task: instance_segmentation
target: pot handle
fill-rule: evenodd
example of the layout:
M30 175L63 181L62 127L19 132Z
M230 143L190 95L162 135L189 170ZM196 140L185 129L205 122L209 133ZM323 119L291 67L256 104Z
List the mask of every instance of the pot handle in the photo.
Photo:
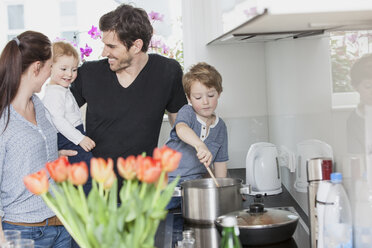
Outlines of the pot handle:
M247 195L251 193L251 185L247 184L242 184L242 187L240 189L240 194L245 195Z
M177 187L179 186L175 187L175 189L174 189L172 197L181 197L181 187Z

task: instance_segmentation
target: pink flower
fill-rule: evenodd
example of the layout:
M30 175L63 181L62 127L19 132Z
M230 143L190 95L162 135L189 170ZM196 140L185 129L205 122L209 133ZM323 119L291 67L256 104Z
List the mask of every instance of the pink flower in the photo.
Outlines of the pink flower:
M164 15L161 15L161 14L157 12L152 11L149 13L148 14L150 21L163 21L163 19Z
M347 35L347 39L352 43L355 43L356 42L358 37L356 33L354 33L350 35Z
M63 41L67 40L64 38L56 37L54 41L56 42L59 41Z
M92 48L87 45L89 44L86 44L85 48L80 48L81 56L82 61L84 58L85 57L89 57L89 56L92 52Z
M101 38L101 33L98 29L98 28L92 25L92 27L88 32L88 33L91 37L92 38L94 39Z
M150 47L153 48L161 48L162 44L162 41L160 39L153 37L152 38L150 41Z
M257 9L256 7L252 7L252 8L244 10L245 15L248 17L256 16L258 13L257 14Z
M161 47L162 48L162 52L165 54L168 54L170 50L170 49L167 45L163 43Z

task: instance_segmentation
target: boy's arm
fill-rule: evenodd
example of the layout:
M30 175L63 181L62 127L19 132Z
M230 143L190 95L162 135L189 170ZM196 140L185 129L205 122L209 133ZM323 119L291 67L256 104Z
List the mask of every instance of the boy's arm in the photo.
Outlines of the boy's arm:
M177 123L175 128L176 130L177 136L184 142L195 148L197 153L197 156L200 162L206 166L209 166L211 162L212 158L212 154L211 153L205 144L196 134L187 124L183 122L178 122L180 123Z
M216 177L227 177L227 162L214 162L215 171L214 173Z

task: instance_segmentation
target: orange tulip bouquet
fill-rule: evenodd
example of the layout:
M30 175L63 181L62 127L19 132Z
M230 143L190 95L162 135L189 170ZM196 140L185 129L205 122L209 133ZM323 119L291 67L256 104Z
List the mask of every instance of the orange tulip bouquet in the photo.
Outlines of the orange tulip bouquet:
M125 179L118 195L116 174L113 169L113 159L92 158L90 171L92 179L92 188L87 197L84 193L83 186L88 178L88 166L83 162L70 165L66 157L61 157L55 161L46 164L46 168L34 174L29 175L24 178L24 182L29 191L42 197L44 201L54 212L81 248L110 247L154 247L154 237L160 221L166 217L167 212L166 207L170 200L179 178L168 184L167 173L176 169L181 158L181 154L165 146L154 150L153 157L141 155L117 159L118 174ZM49 183L47 171L54 182ZM119 196L121 204L117 202Z

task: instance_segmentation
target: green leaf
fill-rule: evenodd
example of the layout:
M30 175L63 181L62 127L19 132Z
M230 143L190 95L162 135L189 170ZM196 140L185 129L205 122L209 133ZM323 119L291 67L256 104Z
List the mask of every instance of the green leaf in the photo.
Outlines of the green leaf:
M141 235L142 237L145 227L145 219L143 215L139 215L141 216L138 216L135 222L134 227L134 234L133 239L134 243L134 247L138 247L139 243L140 245L139 241L141 240Z
M166 216L168 212L167 210L163 209L159 209L155 210L155 209L151 212L150 216L151 218L156 219L164 219Z
M117 207L117 179L115 179L113 184L110 190L109 198L108 207L110 211L116 211Z
M178 182L180 178L180 176L177 176L177 177L172 183L168 184L166 188L164 189L155 205L155 208L158 209L165 209L173 195L174 189Z

